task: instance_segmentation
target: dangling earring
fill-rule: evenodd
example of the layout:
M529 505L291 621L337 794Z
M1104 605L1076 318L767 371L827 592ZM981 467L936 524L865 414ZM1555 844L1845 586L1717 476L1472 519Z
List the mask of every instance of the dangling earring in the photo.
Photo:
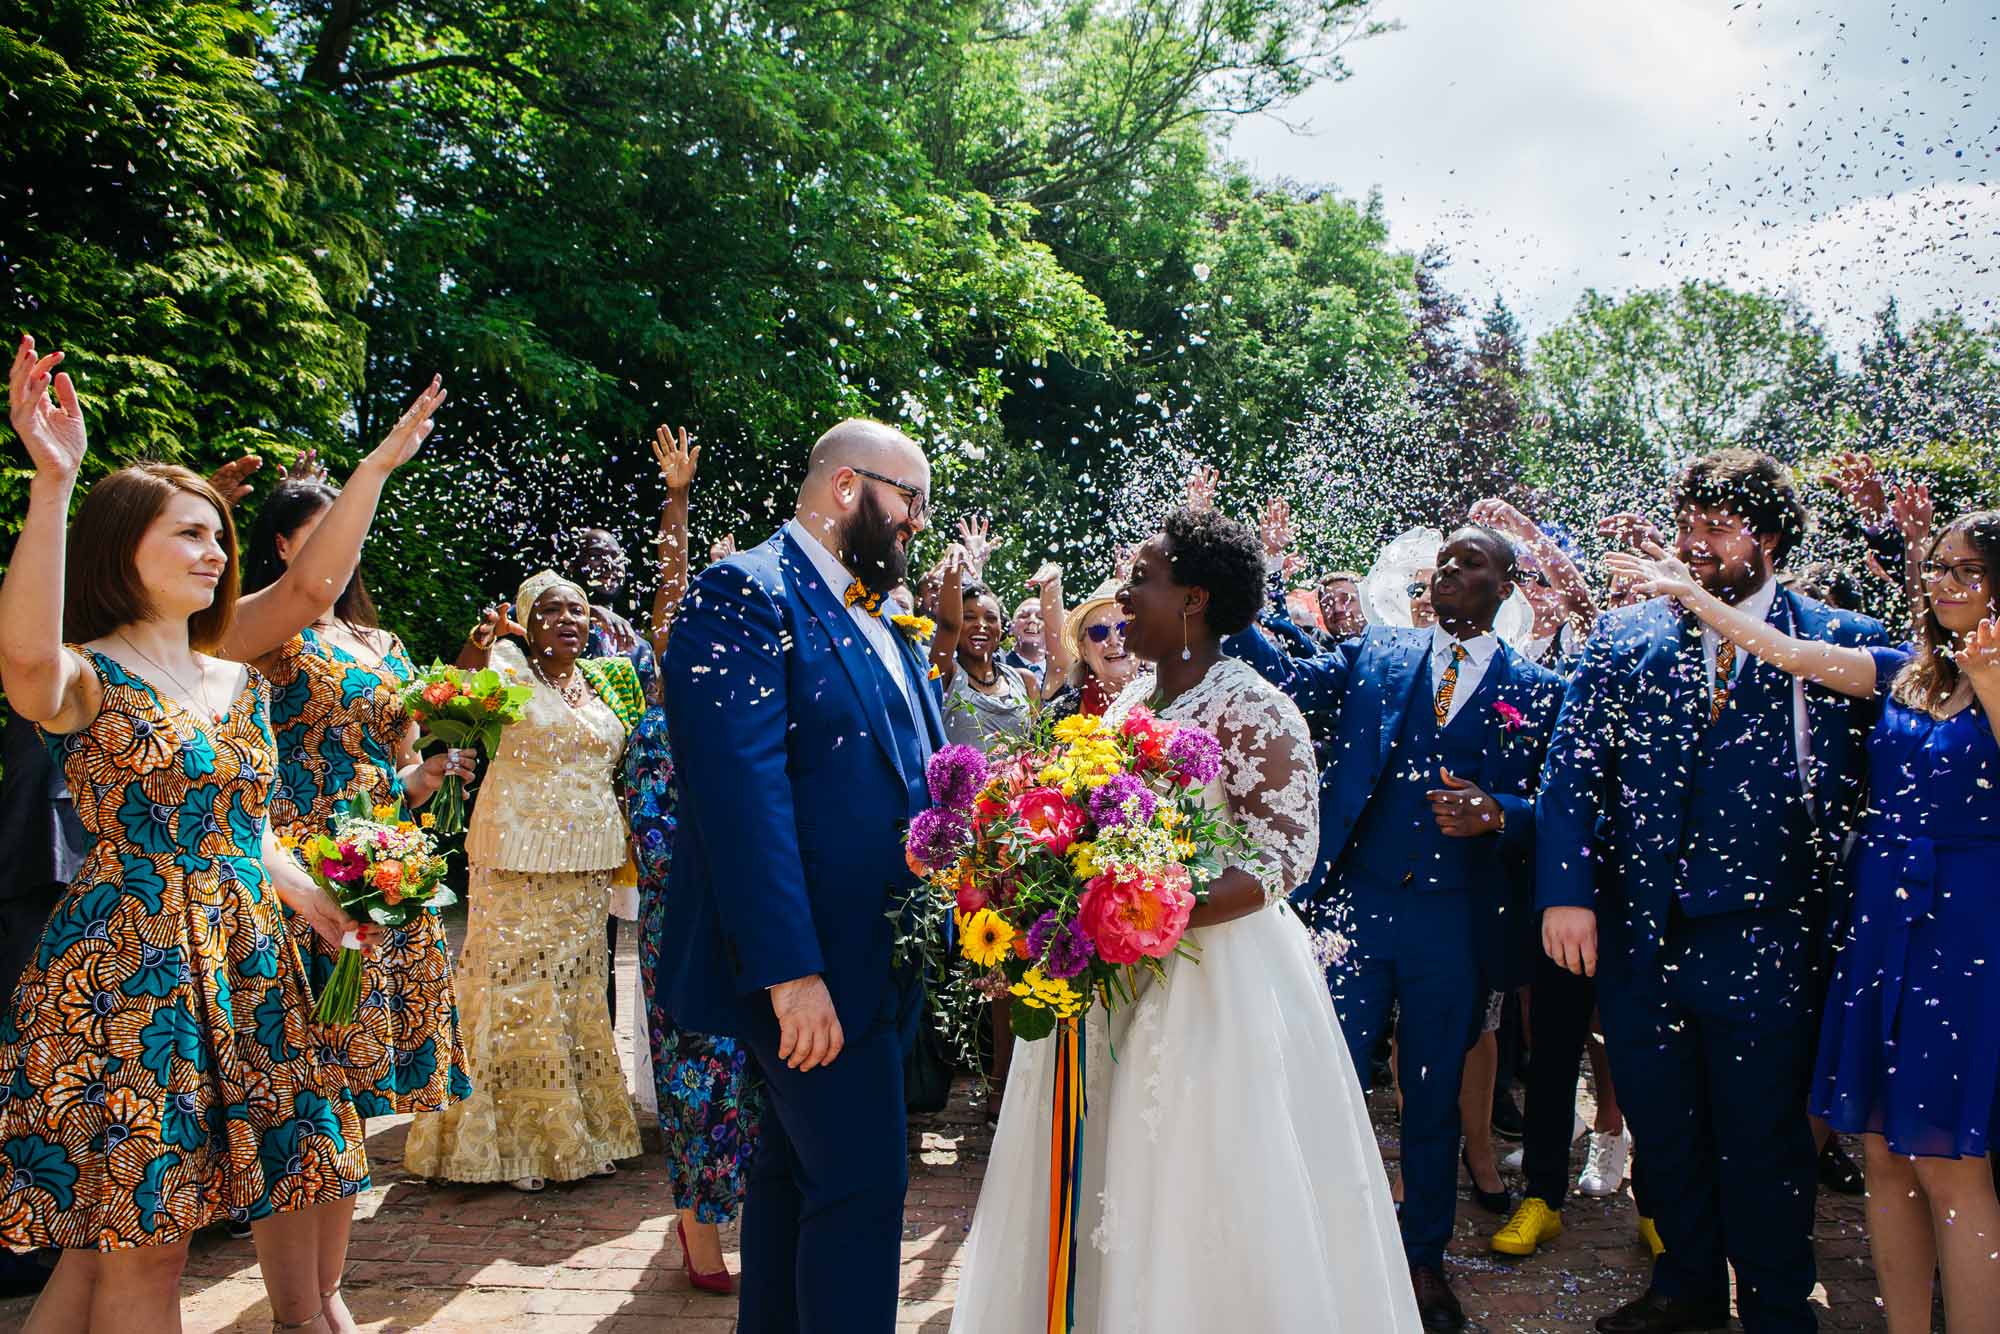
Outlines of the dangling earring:
M1191 660L1191 651L1188 645L1188 613L1184 612L1183 617L1183 646L1180 656L1182 662Z

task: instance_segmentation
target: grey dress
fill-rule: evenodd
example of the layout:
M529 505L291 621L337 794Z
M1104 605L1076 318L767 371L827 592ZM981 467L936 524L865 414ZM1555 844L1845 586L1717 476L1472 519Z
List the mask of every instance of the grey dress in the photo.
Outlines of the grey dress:
M1001 690L993 695L984 694L972 686L962 664L955 673L943 704L944 732L949 743L970 745L985 752L998 738L1025 739L1031 723L1031 705L1017 669L997 664Z

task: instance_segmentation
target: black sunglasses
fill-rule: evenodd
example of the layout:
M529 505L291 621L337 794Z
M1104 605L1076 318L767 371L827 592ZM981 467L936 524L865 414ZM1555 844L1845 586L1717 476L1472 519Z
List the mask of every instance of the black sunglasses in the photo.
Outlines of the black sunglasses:
M884 484L904 495L909 503L908 510L911 522L922 522L928 510L927 497L923 491L903 481L865 469L850 465L850 470L859 475Z
M1123 638L1130 622L1126 620L1121 620L1113 624L1099 624L1085 627L1084 634L1094 643L1101 644L1107 641L1113 631Z

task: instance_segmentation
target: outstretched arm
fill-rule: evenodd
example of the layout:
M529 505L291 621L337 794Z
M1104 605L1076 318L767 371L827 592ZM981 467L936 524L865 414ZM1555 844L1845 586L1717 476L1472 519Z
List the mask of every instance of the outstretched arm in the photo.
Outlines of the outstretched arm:
M681 428L677 436L665 425L658 427L652 448L667 490L659 526L659 582L652 609L651 642L655 655L664 655L678 608L687 591L689 570L688 535L691 484L698 465L700 446L690 447L687 429Z
M1869 697L1876 688L1876 661L1865 649L1793 637L1713 595L1693 579L1686 566L1654 543L1647 542L1642 556L1634 553L1615 553L1605 559L1614 576L1629 579L1645 595L1674 597L1719 634L1759 660L1848 696Z
M9 370L9 411L12 427L25 445L35 468L25 521L0 588L0 683L14 712L56 734L81 731L97 714L102 695L96 675L62 645L67 519L80 465L87 451L87 431L71 377L55 370L64 357L60 351L38 358L32 337L23 335Z
M1303 714L1328 726L1337 720L1346 691L1352 666L1362 640L1350 640L1327 652L1304 656L1286 653L1254 626L1249 630L1229 638L1223 645L1225 653L1245 660L1270 682L1289 695Z
M957 669L955 654L962 628L963 612L963 584L968 568L968 557L962 545L953 544L938 568L937 627L930 649L930 667L941 690L949 690Z
M393 471L413 456L432 430L434 414L446 397L440 379L434 377L375 449L362 460L316 530L277 582L239 600L234 621L221 647L220 656L246 662L259 659L326 614L335 605L352 576L386 482Z

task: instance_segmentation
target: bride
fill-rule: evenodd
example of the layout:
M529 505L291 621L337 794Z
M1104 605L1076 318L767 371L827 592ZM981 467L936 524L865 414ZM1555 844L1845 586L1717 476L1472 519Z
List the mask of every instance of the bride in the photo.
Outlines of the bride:
M1223 1329L1400 1334L1421 1329L1385 1175L1361 1091L1305 928L1284 900L1306 877L1317 851L1317 780L1307 726L1291 702L1244 663L1222 657L1221 639L1249 627L1264 597L1262 546L1251 531L1211 510L1179 510L1139 552L1118 599L1128 620L1126 643L1158 667L1126 688L1106 718L1113 723L1144 702L1163 718L1202 727L1220 740L1225 760L1205 799L1248 832L1258 850L1214 880L1187 933L1200 958L1165 960L1165 984L1142 985L1137 1002L1109 1014L1095 1008L1085 1022L1085 1115L1073 1294L1077 1334L1204 1334ZM967 1249L951 1328L955 1334L1018 1334L1046 1329L1052 1040L1018 1046Z

